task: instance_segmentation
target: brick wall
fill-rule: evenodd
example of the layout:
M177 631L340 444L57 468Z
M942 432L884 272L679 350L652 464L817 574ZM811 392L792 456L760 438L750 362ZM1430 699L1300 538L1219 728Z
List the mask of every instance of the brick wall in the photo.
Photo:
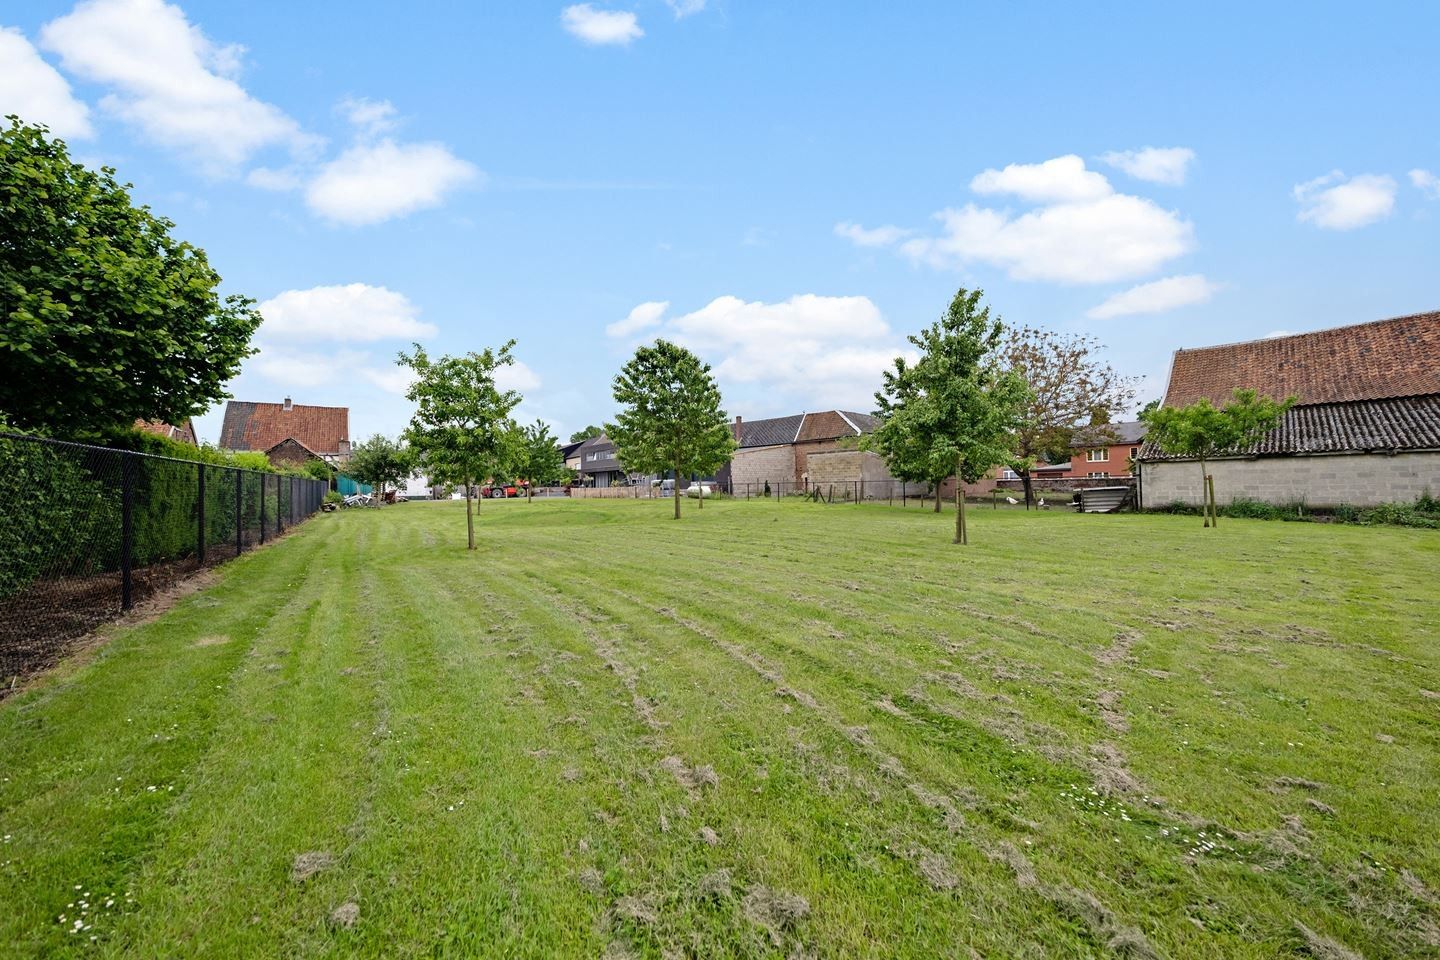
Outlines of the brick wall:
M1369 506L1380 503L1411 501L1426 490L1440 495L1440 453L1404 453L1391 456L1378 454L1276 457L1211 461L1208 466L1215 483L1217 502L1223 505L1237 498L1252 498L1278 505L1302 501L1310 507L1328 508L1340 505ZM1197 461L1180 462L1150 462L1143 464L1141 482L1144 507L1160 507L1177 501L1196 506L1201 502L1201 471Z

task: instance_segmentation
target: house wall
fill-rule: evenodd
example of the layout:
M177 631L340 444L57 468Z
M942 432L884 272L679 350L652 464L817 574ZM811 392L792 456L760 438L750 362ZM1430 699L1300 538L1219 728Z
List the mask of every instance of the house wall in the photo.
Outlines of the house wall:
M1092 472L1108 472L1112 478L1126 478L1132 475L1131 458L1138 455L1139 444L1108 444L1108 460L1100 462L1089 462L1088 451L1097 447L1086 448L1073 451L1069 470L1061 476L1065 477L1086 478Z
M1424 492L1440 493L1440 452L1420 452L1391 455L1375 454L1296 456L1278 456L1210 461L1207 465L1214 479L1217 503L1224 504L1238 498L1251 498L1278 505L1304 501L1310 507L1331 508L1341 505L1372 506L1380 503L1411 501ZM1143 463L1141 477L1142 506L1152 508L1178 502L1198 506L1201 502L1201 472L1197 461L1160 461Z
M292 440L287 440L277 445L267 452L267 457L274 466L300 468L308 461L315 458L301 445Z
M795 449L791 444L764 447L746 448L737 451L731 461L731 479L732 489L742 491L749 485L760 487L766 482L775 483L781 482L794 483L796 474Z
M882 458L872 452L849 449L842 449L825 452L813 451L808 454L809 484L823 488L831 484L851 484L862 480L871 488L865 492L867 497L876 496L884 497L889 495L888 482L893 480Z

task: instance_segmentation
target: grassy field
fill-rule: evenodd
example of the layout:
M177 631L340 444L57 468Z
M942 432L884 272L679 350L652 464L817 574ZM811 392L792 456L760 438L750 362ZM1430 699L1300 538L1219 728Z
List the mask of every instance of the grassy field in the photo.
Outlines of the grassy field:
M280 543L228 565L217 583L0 704L0 947L4 956L909 957L1415 957L1440 951L1440 536L1420 531L1228 520L1211 533L1197 519L974 510L970 548L950 546L951 517L895 508L722 501L672 523L667 501L484 503L478 553L465 553L463 504L417 504L319 517Z

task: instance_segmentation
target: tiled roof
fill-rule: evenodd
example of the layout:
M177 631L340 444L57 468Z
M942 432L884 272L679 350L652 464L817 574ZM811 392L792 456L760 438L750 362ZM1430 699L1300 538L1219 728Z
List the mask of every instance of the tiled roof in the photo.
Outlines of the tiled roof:
M1080 447L1103 445L1112 445L1137 444L1143 440L1147 431L1146 425L1139 421L1128 421L1090 427L1084 427L1076 431L1071 446Z
M318 454L333 455L340 452L340 441L349 441L348 408L314 406L295 404L287 411L282 403L257 403L231 400L227 404L221 431L219 447L228 450L265 451L291 437Z
M134 428L139 430L170 439L193 444L197 443L197 437L191 420L187 418L179 427L161 421L137 419L134 423Z
M1440 311L1302 334L1175 352L1164 405L1180 408L1204 397L1217 405L1229 400L1235 388L1247 388L1277 399L1295 394L1301 404L1334 403L1440 393Z
M1252 447L1226 453L1233 456L1338 453L1377 451L1440 450L1440 393L1424 396L1297 406L1288 410L1278 426ZM1152 443L1146 443L1141 452L1141 460L1181 459L1165 455Z
M741 434L738 444L740 448L789 444L794 442L804 415L793 415L784 417L750 421L741 420Z

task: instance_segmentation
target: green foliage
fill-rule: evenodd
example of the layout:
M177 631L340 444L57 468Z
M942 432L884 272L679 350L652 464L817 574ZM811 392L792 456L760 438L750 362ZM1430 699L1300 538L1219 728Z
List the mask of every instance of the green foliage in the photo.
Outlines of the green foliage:
M618 458L629 471L660 474L673 470L677 479L690 474L708 475L726 463L736 447L721 400L720 392L707 364L689 350L665 340L656 340L652 346L641 346L613 382L613 397L621 407L615 423L606 425L606 432L616 446ZM676 519L680 516L680 489L677 481L674 498Z
M399 353L399 363L414 371L416 378L406 397L418 406L404 435L417 461L433 483L461 485L466 488L468 547L475 550L473 527L469 514L471 493L479 479L510 474L517 448L516 429L510 414L522 398L517 391L501 391L494 380L497 369L514 363L511 351L516 341L510 340L498 349L432 360L417 342L412 354Z
M313 479L324 480L327 484L333 483L336 471L328 462L318 459L312 459L306 461L302 468L302 472Z
M344 497L336 491L330 490L325 493L324 498L325 503L338 505L344 502Z
M881 425L867 440L866 445L884 455L894 475L903 480L938 484L953 473L966 483L976 482L993 466L1012 458L1011 438L1022 421L1030 392L1022 377L1012 370L1003 369L996 352L1002 337L1002 321L991 318L989 307L981 305L983 291L961 288L940 320L908 339L922 354L913 366L902 357L896 358L894 369L885 372L883 389L875 395ZM966 542L963 520L957 515L957 542Z
M116 182L110 167L96 173L72 162L63 141L50 138L45 128L24 125L12 116L8 128L0 129L0 220L5 226L0 249L0 407L13 425L71 437L92 437L105 428L128 425L141 418L178 423L227 395L223 387L252 352L247 343L262 319L247 298L231 295L222 301L216 291L221 281L201 249L170 236L174 223L132 203L126 188Z
M570 435L569 442L576 443L597 437L604 433L604 429L600 426L590 425L582 429L574 432Z
M345 466L346 473L360 483L370 485L383 495L387 487L399 487L414 470L414 458L409 449L398 442L377 433L368 440L355 445L350 459Z
M526 498L535 485L549 485L558 482L565 477L566 469L555 437L550 434L548 426L537 419L534 424L521 428L520 453L517 471L520 476L529 481Z

